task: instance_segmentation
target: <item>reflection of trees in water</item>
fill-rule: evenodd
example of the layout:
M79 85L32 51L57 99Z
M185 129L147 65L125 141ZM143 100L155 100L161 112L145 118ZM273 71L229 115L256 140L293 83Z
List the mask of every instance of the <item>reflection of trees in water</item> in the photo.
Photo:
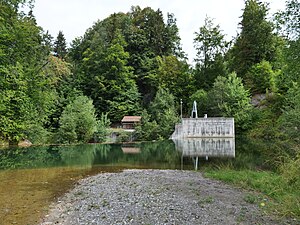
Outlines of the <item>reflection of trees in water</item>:
M170 140L166 141L148 142L137 144L133 144L132 147L140 148L140 151L135 154L127 154L122 151L121 145L117 144L110 145L106 144L96 144L65 146L54 146L6 149L0 151L0 169L27 168L36 168L60 166L84 166L89 168L96 164L101 165L110 164L114 166L127 164L133 166L138 165L156 168L175 168L180 166L182 153L175 150L175 144ZM209 162L203 163L218 166L223 164L237 168L257 168L266 165L266 159L274 149L283 147L275 143L267 143L264 141L254 140L236 137L236 155L235 159L215 159L209 158ZM190 161L184 162L184 164L190 164ZM205 160L204 158L199 160Z
M154 164L161 165L167 164L171 168L175 167L178 163L180 159L180 154L175 149L174 145L172 141L161 141L159 142L146 142L137 144L123 145L118 144L106 145L97 145L97 155L95 159L95 164L106 164L123 165L125 164L133 166L136 165L150 166ZM122 147L136 148L140 150L134 153L130 152L123 152Z
M79 145L69 146L66 148L61 148L61 157L64 164L64 165L69 166L75 166L75 165L79 166L92 167L96 155L97 149L96 145L91 144L89 145Z
M13 148L5 149L0 151L0 169L27 168L33 168L48 167L53 165L57 165L57 163L61 161L61 157L59 152L57 151L56 147L48 146L41 147L19 148Z
M96 149L97 153L97 156L98 154L101 158L106 159L107 159L109 154L111 150L111 145L105 144L100 144L102 145L97 145Z
M177 150L176 152L174 144L172 141L166 140L168 141L149 142L143 143L140 145L141 151L141 158L145 163L150 162L161 163L165 163L176 165L180 159L180 154Z
M237 136L235 140L236 151L235 152L235 158L223 159L225 158L210 158L210 165L219 168L223 166L226 167L238 169L258 169L263 167L268 168L271 166L266 164L268 157L263 153L269 150L267 149L272 149L276 148L275 146L279 147L278 143L275 142L271 143L264 140L258 139L251 139L244 136Z
M0 151L0 169L28 168L39 168L59 166L77 166L92 167L95 161L96 157L100 158L104 161L108 159L111 151L111 146L98 144L97 145L91 144L86 144L84 145L62 146L41 146L25 148L15 148L5 149Z

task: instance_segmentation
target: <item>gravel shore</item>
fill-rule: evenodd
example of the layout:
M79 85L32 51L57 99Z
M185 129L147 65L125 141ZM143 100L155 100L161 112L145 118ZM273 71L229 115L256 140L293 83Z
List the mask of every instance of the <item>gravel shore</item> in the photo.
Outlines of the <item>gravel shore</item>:
M66 225L92 225L101 224L105 225L120 224L176 224L180 225L199 224L281 224L285 224L281 221L278 221L261 213L258 206L254 204L250 204L245 201L245 197L249 193L229 186L221 182L204 178L200 172L173 170L126 170L119 173L105 173L83 179L71 190L62 197L54 204L50 208L49 214L44 217L41 225L61 224Z

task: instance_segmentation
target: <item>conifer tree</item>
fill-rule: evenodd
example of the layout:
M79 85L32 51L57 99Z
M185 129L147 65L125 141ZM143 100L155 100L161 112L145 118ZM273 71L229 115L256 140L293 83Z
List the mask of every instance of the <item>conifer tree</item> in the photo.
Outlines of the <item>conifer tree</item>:
M60 58L64 59L67 53L67 46L65 37L62 31L59 31L56 41L54 43L54 55Z
M249 69L254 65L263 61L263 60L273 62L276 60L276 51L275 36L273 33L273 27L272 23L267 20L268 10L269 10L267 4L259 2L258 0L246 0L245 4L245 8L242 16L241 27L241 32L233 48L231 53L233 58L231 64L232 69L236 72L238 76L244 78Z

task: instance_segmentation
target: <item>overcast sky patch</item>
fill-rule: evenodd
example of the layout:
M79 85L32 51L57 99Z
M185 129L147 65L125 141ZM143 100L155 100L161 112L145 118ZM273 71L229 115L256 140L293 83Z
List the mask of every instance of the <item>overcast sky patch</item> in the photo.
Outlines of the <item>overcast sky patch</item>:
M142 8L149 6L155 10L160 8L166 18L168 12L174 14L178 24L183 49L188 55L190 63L195 58L196 54L193 45L194 33L198 31L200 27L204 24L204 19L206 15L214 19L215 24L219 24L227 38L230 39L236 35L238 31L238 24L241 19L242 11L244 7L244 0L174 0L172 1L162 0L76 0L35 0L34 14L36 17L38 25L42 27L45 31L49 31L51 35L55 38L60 30L63 32L68 42L69 43L77 37L83 36L86 30L92 26L96 21L104 19L114 13L130 11L131 6L139 5ZM271 13L284 8L284 0L274 0L270 3Z

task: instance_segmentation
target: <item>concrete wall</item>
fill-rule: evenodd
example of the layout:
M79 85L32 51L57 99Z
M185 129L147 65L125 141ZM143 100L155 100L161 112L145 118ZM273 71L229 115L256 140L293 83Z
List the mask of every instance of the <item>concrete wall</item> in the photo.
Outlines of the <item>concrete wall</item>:
M235 136L234 129L234 118L183 118L182 123L175 126L175 130L170 139L185 138L190 138L213 137L233 137Z

